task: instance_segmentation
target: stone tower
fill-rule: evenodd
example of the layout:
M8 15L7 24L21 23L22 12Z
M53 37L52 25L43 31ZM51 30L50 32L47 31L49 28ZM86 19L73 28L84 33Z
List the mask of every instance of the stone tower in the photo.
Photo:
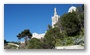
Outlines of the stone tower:
M52 16L52 28L56 27L54 25L58 22L58 18L61 17L57 15L56 8L54 8L54 16Z

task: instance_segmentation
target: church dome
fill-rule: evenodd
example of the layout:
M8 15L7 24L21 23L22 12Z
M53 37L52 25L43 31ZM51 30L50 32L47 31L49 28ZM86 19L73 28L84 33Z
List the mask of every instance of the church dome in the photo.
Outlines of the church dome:
M75 6L71 6L68 11L69 12L73 13L71 12L76 11L77 8Z

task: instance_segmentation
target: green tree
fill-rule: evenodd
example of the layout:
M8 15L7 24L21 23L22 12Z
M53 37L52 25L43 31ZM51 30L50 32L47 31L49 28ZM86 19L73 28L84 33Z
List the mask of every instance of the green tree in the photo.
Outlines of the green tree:
M79 14L79 16L82 28L84 28L84 13L80 13L82 14Z
M5 40L4 39L4 44L9 42Z
M61 37L60 31L58 27L54 27L56 28L52 28L48 30L47 31L47 32L44 37L45 44L46 43L47 43L50 49L54 48L56 43L56 39L59 39L57 38L62 39L63 37L62 35Z
M48 25L48 28L51 29L53 27L50 25Z
M80 20L81 29L81 33L85 34L84 33L82 30L84 29L84 4L81 6L79 6L77 7L78 11L78 16ZM81 11L81 12L80 13L80 11Z
M32 36L31 32L27 29L28 30L25 30L18 34L17 36L19 40L22 38L26 39L25 40L26 46L27 44L28 37L30 39Z
M62 27L64 30L66 34L66 35L70 36L74 35L72 36L79 34L80 29L81 31L80 21L78 15L74 12L72 13L64 14L61 18L61 23Z
M84 3L82 6L83 12L84 10Z

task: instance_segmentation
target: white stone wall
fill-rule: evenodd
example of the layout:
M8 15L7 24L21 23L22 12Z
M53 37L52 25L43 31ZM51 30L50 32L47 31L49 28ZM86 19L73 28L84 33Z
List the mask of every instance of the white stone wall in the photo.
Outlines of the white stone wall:
M34 32L32 38L36 38L39 39L44 38L45 33L41 34L35 33Z

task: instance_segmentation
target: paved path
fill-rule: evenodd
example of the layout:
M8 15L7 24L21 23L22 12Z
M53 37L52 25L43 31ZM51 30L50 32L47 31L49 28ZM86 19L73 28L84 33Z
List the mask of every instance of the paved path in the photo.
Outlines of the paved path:
M7 43L10 45L14 45L18 47L16 49L20 48L19 47L19 45L12 43Z
M62 47L58 46L54 48L56 49L84 49L84 46L78 45L74 45L72 46L60 46Z

